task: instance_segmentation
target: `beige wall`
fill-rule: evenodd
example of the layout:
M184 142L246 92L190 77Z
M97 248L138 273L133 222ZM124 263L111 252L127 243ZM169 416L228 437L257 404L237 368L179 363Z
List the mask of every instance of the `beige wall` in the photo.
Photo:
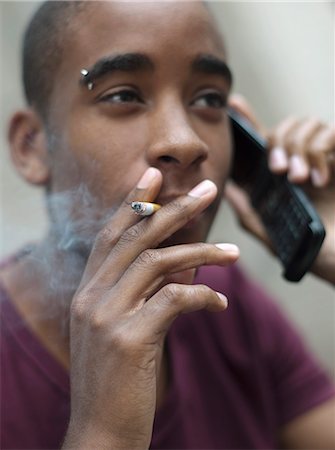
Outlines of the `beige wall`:
M315 115L327 121L334 121L334 55L333 26L334 6L332 2L210 2L223 30L228 44L231 63L235 76L235 89L248 97L266 124L270 127L288 114ZM1 170L0 174L1 212L0 255L8 254L27 241L37 239L45 229L46 221L43 209L43 198L38 190L28 187L15 175L8 161L5 134L7 117L14 109L22 104L19 69L19 39L24 25L35 4L30 2L10 2L1 2L1 66L0 75L1 111ZM308 275L300 284L289 284L282 279L280 266L262 247L239 230L229 210L225 205L217 220L210 239L220 241L225 240L238 243L242 253L241 260L251 274L273 293L304 334L309 343L327 367L334 373L335 307L334 290Z

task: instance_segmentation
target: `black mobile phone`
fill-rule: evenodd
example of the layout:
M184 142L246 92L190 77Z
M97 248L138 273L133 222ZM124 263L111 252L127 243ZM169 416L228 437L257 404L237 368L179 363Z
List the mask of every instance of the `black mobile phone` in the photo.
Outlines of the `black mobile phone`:
M275 250L284 268L283 276L290 281L299 281L310 268L318 253L325 237L325 229L316 211L302 189L288 181L286 175L274 175L268 167L267 158L267 143L253 128L249 122L231 108L227 111L231 121L231 125L234 149L234 153L231 176L234 181L248 192L253 206L258 212L272 242Z

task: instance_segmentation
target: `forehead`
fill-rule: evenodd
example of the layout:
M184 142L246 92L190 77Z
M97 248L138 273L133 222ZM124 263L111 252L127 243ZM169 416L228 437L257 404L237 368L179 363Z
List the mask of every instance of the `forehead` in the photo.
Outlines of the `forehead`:
M99 60L115 54L139 53L147 56L152 62L159 77L171 77L175 79L184 77L196 57L202 54L212 55L221 59L226 59L221 38L207 9L201 1L130 2L126 1L111 2L91 1L73 22L65 38L61 63L57 68L50 98L51 109L50 114L55 120L65 120L62 111L66 108L70 110L72 102L80 95L79 82L81 70L89 68Z
M88 65L94 63L97 58L105 56L115 52L133 52L150 53L151 57L176 56L181 50L193 57L195 53L212 53L223 58L224 52L221 38L206 7L199 1L132 2L124 1L112 2L92 2L84 15L80 15L78 22L75 26L69 44L66 49L67 55L74 62L80 60L81 64Z

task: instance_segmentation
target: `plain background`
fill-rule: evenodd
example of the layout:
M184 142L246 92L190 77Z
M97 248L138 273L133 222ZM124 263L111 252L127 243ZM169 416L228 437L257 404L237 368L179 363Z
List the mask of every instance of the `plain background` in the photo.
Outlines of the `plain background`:
M334 2L229 2L209 2L226 39L230 63L235 77L234 91L242 93L248 98L265 124L270 128L288 115L315 116L334 124ZM20 41L23 29L37 2L0 2L1 33L0 76L1 110L1 163L0 182L1 196L0 237L0 253L2 257L14 251L27 242L40 238L46 227L46 219L43 207L43 195L37 189L25 185L14 172L9 161L6 140L6 129L9 115L17 108L24 105L21 94L19 61ZM280 304L302 332L310 346L334 377L335 300L333 288L309 275L297 284L291 284L282 279L280 265L261 245L241 231L228 207L224 205L218 216L209 241L238 243L241 250L241 262L252 276L261 282Z

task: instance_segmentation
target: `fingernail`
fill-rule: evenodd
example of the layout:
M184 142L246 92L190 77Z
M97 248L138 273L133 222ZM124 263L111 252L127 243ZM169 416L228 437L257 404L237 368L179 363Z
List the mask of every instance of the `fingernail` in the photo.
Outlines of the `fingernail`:
M191 190L188 194L190 196L197 198L199 198L209 193L215 192L216 193L217 192L217 188L215 184L211 181L209 180L205 180L199 184Z
M299 179L303 179L307 177L308 175L308 168L305 162L301 156L296 154L292 156L291 157L289 163L289 178L292 180Z
M273 148L270 152L269 157L269 166L272 170L277 171L286 170L288 166L288 159L285 151L282 147L278 146Z
M149 187L153 180L157 175L158 170L155 168L152 167L148 168L140 180L137 185L137 188L142 189L146 189Z
M239 255L240 252L238 247L236 245L228 243L218 243L214 245L221 250L231 253Z
M318 169L314 168L312 168L311 171L311 177L312 183L316 186L323 186L324 184L324 180L322 176L322 175Z
M216 293L221 301L225 304L226 308L228 305L228 300L226 296L225 296L221 293L216 291Z

